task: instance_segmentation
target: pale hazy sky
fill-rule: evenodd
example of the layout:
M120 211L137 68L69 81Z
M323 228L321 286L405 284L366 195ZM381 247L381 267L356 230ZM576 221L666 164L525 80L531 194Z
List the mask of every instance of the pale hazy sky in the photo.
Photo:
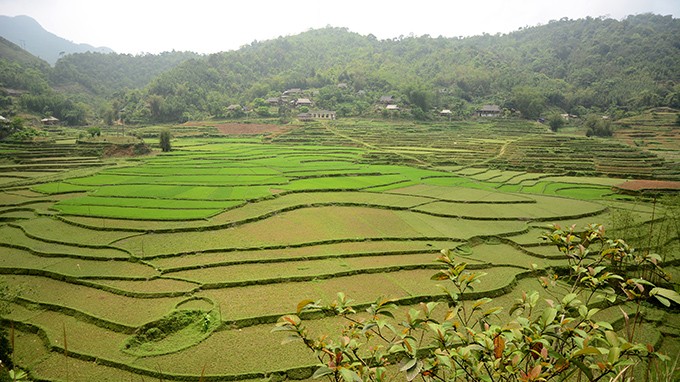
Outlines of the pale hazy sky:
M365 35L372 34L381 39L413 34L450 37L511 32L525 26L533 26L566 17L570 19L606 16L619 19L631 14L652 13L680 17L680 0L451 0L393 0L389 1L355 0L255 0L225 1L211 0L0 0L0 14L9 16L28 15L35 19L48 31L74 42L108 47L120 53L156 53L173 50L188 50L201 53L210 53L236 49L255 40L265 40L327 26L346 27L351 31Z

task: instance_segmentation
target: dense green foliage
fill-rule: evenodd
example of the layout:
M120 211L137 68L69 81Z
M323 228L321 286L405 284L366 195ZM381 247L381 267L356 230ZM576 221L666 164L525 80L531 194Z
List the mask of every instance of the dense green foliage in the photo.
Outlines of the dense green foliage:
M496 103L508 109L517 110L526 118L536 118L550 109L557 109L580 115L593 111L613 113L662 105L680 107L678 81L680 54L675 38L680 32L680 22L670 17L639 15L621 21L606 19L561 20L503 35L487 35L461 39L404 36L391 40L378 40L371 36L364 36L339 28L326 28L264 42L255 42L237 51L220 53L186 63L156 78L149 86L141 99L128 100L126 108L144 116L140 108L147 108L145 117L159 121L171 121L223 114L221 109L232 103L249 104L255 99L276 96L291 88L312 89L317 107L338 110L340 115L366 114L382 95L392 95L410 108L414 117L433 108L447 108L459 115L467 115L482 103Z

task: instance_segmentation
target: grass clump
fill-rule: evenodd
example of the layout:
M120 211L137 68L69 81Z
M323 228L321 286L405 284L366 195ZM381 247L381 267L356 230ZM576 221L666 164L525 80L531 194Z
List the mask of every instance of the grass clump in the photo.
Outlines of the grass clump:
M126 340L123 346L123 352L137 356L149 356L167 354L179 351L196 344L208 337L221 323L218 316L215 312L206 312L199 310L176 310L159 320L148 323L138 328L135 334Z

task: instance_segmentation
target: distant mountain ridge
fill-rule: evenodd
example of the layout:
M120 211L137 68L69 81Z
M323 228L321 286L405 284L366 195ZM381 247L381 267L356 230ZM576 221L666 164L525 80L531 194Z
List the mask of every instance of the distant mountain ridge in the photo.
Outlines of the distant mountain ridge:
M79 53L87 52L114 53L112 49L105 47L97 47L87 44L79 44L69 41L46 30L35 20L28 16L21 15L13 17L7 16L0 16L0 36L10 41L34 55L46 61L51 65L55 64L62 54Z
M14 43L0 36L0 59L18 63L26 67L31 67L46 68L50 65L46 62L26 51Z

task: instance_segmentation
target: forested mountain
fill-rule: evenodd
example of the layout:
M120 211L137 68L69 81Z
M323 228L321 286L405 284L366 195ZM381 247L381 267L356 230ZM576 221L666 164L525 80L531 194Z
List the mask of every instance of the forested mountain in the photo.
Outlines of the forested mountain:
M238 50L204 56L183 52L136 56L92 53L73 54L62 57L53 68L43 69L33 74L57 91L52 93L79 104L90 123L121 116L127 123L170 122L228 116L228 105L237 104L257 110L261 109L265 98L280 96L286 89L301 88L314 103L315 108L336 110L339 116L362 115L385 112L375 104L382 95L393 95L402 108L401 117L428 118L437 110L449 109L457 116L466 116L482 104L496 104L525 118L535 118L557 112L584 115L595 112L608 114L615 118L646 108L660 106L680 107L680 20L667 16L644 14L617 20L604 18L564 19L502 35L485 35L466 38L411 36L383 40L331 27L247 45ZM21 107L35 113L55 112L48 98L38 99L32 89L31 94L22 96ZM283 117L293 115L296 111L286 101L277 111ZM0 71L0 81L7 87L10 79Z
M343 114L362 114L384 93L399 96L419 116L433 108L449 108L462 115L481 103L496 103L507 109L518 110L525 118L535 118L552 109L581 115L593 111L616 113L656 106L680 107L680 21L671 17L646 14L629 17L620 21L606 18L564 19L502 35L486 35L460 39L424 36L378 40L372 36L364 36L339 28L327 28L262 42L256 42L237 51L220 53L185 63L155 79L147 88L141 99L127 101L127 109L138 114L129 116L130 120L174 121L220 114L220 108L231 103L251 104L254 98L276 95L289 88L316 89L316 106L341 110ZM348 84L347 88L337 88L340 83Z
M149 54L140 55L120 54L108 54L87 52L68 55L58 61L51 73L51 77L55 86L66 86L78 84L91 93L101 96L110 96L122 90L143 88L151 82L155 77L187 60L200 57L197 53L189 52L174 52L164 52L157 55Z
M201 56L191 52L166 52L156 55L137 55L87 52L65 55L52 67L46 62L32 55L11 42L0 38L0 112L5 115L13 115L21 111L29 112L43 117L51 115L70 124L82 124L104 120L111 122L115 117L110 104L110 99L146 87L155 77L189 59Z
M0 16L0 35L8 40L13 42L34 55L46 61L52 65L62 56L66 54L89 51L94 52L113 53L112 49L105 47L96 47L86 44L79 44L69 41L46 30L36 21L32 17L22 15L13 17L7 16Z

